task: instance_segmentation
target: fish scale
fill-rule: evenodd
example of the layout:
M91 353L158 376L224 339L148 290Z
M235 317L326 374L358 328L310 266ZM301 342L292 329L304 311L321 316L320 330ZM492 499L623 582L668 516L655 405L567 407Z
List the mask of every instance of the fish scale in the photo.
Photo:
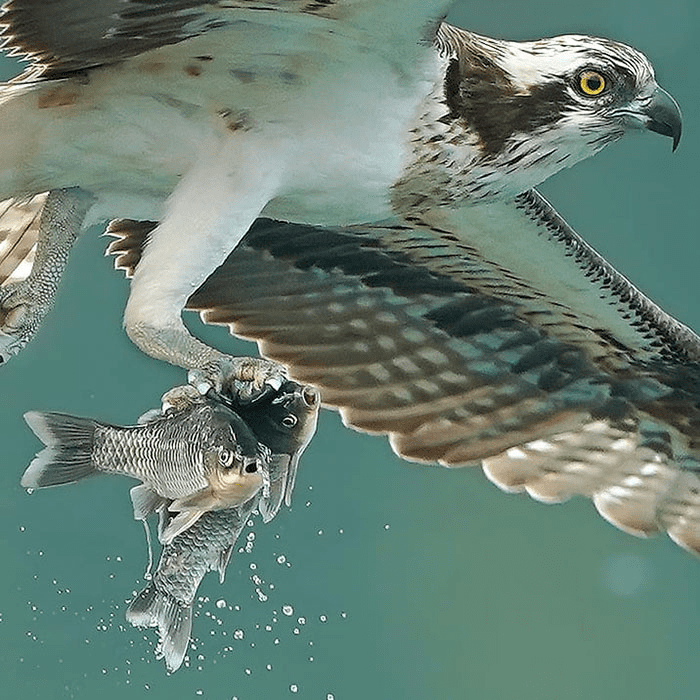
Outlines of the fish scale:
M182 605L191 604L205 572L219 568L220 553L233 545L253 508L253 500L240 507L216 511L211 511L203 516L192 526L175 538L171 544L163 550L162 560L153 578L155 588L172 596Z
M193 441L188 427L165 418L159 425L139 426L127 430L107 426L97 429L93 458L98 469L102 471L124 473L149 482L156 486L159 493L169 498L183 497L207 486L206 473L202 452L210 442L213 431L203 428L197 435L197 439ZM206 406L197 410L205 420L212 411Z

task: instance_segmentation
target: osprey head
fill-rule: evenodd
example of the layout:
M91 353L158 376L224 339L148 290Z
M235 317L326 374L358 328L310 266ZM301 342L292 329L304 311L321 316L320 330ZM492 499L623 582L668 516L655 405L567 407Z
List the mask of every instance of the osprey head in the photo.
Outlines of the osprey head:
M471 149L467 171L474 187L465 193L479 198L517 194L539 183L557 171L593 154L631 129L643 128L672 137L674 151L681 135L681 116L677 103L655 81L653 68L647 58L634 48L610 40L576 35L559 36L532 42L510 42L491 39L443 25L436 43L441 54L447 60L443 96L453 128L460 128Z

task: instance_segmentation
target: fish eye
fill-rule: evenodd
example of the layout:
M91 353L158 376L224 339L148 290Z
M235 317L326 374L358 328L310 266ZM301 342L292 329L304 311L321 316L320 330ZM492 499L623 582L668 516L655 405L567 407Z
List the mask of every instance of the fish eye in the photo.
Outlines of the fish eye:
M604 75L597 71L588 69L581 72L578 77L578 87L581 93L587 96L596 96L601 94L606 88L607 82Z
M234 452L225 448L220 448L219 453L219 463L224 467L231 467L233 463L235 457Z
M287 428L291 428L295 427L298 421L297 417L292 414L287 414L281 421L282 425Z

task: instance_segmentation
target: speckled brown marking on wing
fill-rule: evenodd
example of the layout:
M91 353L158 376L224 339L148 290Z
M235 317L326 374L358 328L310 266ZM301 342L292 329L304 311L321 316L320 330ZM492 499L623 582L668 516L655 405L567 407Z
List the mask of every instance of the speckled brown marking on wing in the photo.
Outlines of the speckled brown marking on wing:
M29 274L38 237L39 220L44 203L46 199L46 194L40 194L27 201L19 200L7 200L0 203L0 286L9 280L23 279ZM24 271L19 267L24 264Z
M207 32L219 30L240 18L241 11L261 11L308 15L331 19L353 13L357 7L347 0L227 0L223 2L204 0L102 0L90 3L67 0L39 3L29 0L11 0L3 6L0 22L5 47L12 55L28 57L34 65L23 77L50 79L62 78L76 72L122 61L157 48L178 43Z

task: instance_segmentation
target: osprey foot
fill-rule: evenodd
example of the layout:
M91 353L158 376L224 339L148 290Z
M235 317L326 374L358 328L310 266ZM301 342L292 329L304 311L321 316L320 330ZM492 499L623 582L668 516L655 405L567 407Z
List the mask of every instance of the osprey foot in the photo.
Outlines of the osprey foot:
M256 402L271 394L279 392L280 387L289 379L283 366L261 358L221 356L222 358L209 363L204 368L189 370L188 381L203 395L213 389L222 399L247 404Z
M0 288L0 363L4 363L19 352L31 339L38 329L47 313L53 305L53 296L42 296L41 291L27 279L23 281L10 283Z
M184 411L196 404L203 404L205 400L204 396L193 386L189 384L173 387L161 396L161 408L150 409L141 415L136 422L140 425L147 424L168 414L176 414Z
M161 400L162 406L161 411L163 415L169 412L173 412L178 413L187 409L194 405L204 403L205 399L198 389L190 384L177 386L169 390L162 396Z

